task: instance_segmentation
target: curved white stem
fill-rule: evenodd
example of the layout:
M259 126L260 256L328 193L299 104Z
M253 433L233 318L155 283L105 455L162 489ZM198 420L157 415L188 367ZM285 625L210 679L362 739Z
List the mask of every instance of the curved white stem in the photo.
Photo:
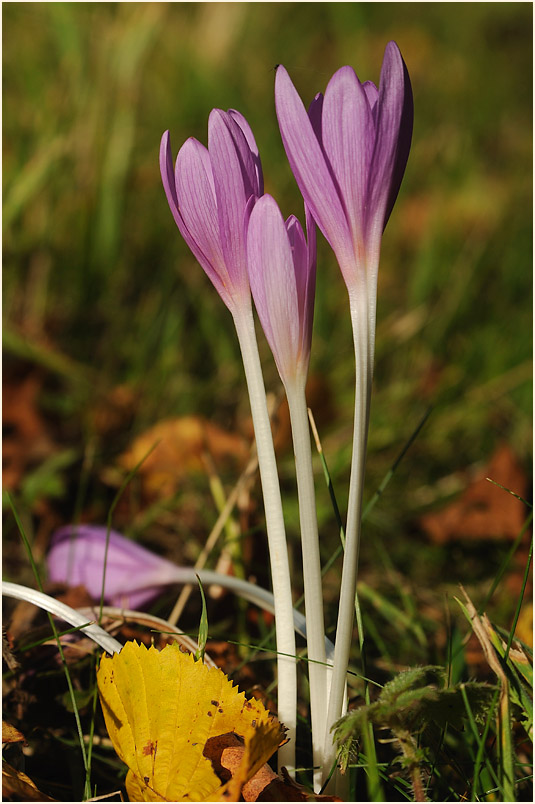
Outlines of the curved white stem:
M197 575L204 585L216 584L223 587L259 607L273 614L275 610L273 594L266 589L246 581L209 570L197 570L193 568L177 566L175 575L171 582L182 584L196 583ZM66 616L68 610L76 615L80 613L57 600L32 588L4 581L2 585L2 594L31 602L55 615L63 617L65 621L77 626L87 623L87 619L74 621L68 620ZM93 633L97 634L101 639L104 634L112 641L104 643L94 640L110 653L117 652L122 646L98 626L92 624L83 629L91 638ZM306 639L307 629L305 616L295 608L293 614L295 631ZM334 654L334 644L325 636L325 650L327 661L332 661ZM113 607L116 612L122 612L125 616L131 614L143 614L118 607ZM161 622L168 625L167 621L161 619ZM36 601L42 601L42 605ZM116 646L111 650L112 645ZM152 619L156 619L152 614Z
M274 599L277 649L278 685L278 718L286 725L289 742L278 751L279 768L284 765L293 774L295 767L295 747L297 708L297 671L291 583L281 496L270 422L251 306L235 309L233 316L241 351L250 400L264 501Z
M82 626L81 630L110 654L121 652L122 645L99 626L93 623L87 625L87 618L74 609L50 596L28 587L13 583L2 581L2 594L14 598L32 603L69 623L74 626Z

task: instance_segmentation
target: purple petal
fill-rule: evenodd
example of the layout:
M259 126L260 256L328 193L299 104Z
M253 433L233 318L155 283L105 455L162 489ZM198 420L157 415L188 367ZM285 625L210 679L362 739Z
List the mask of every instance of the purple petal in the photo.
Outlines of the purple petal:
M372 113L374 121L375 123L376 118L378 95L378 90L375 84L371 81L366 81L361 84L366 94Z
M352 264L354 260L352 240L344 209L321 147L302 102L284 67L280 64L276 71L275 90L276 108L282 139L291 168L300 190L319 227L335 252L340 263L346 265Z
M323 145L341 192L350 224L358 263L362 260L365 252L364 241L365 211L367 207L368 175L373 152L375 133L372 114L367 95L352 68L347 66L338 70L330 80L325 93L322 118Z
M249 280L255 304L261 324L274 356L281 378L285 381L295 374L300 348L299 308L297 295L296 278L290 245L284 220L274 199L266 194L254 205L249 222L247 240Z
M299 312L300 338L299 352L297 360L307 372L310 353L315 294L316 254L315 224L310 212L305 208L305 213L307 220L307 232L309 239L307 243L300 223L295 216L290 216L286 222L288 237L292 251L296 284L297 299Z
M161 593L162 587L176 580L176 568L173 564L111 530L106 561L105 592L104 599L114 605L136 608ZM59 529L53 536L50 549L47 556L47 563L49 580L58 583L66 583L72 586L83 585L95 601L100 599L103 576L107 528L102 526L72 525Z
M387 222L398 194L408 158L412 136L413 116L413 106L412 91L408 72L396 43L390 41L386 47L381 73L379 92L376 141L370 173L370 216L367 227L381 230L374 235L380 237Z
M305 203L305 214L306 232L308 248L308 277L305 296L306 300L304 305L305 315L303 322L303 348L310 353L312 334L316 285L316 260L317 256L316 239L316 225L310 210Z
M245 137L253 162L254 170L253 192L259 198L264 192L262 167L259 152L252 130L244 116L236 110L230 109L228 113L241 129Z
M170 208L176 221L178 217L178 204L175 185L174 173L169 130L162 135L160 149L160 168L163 185Z
M245 211L248 200L254 193L254 178L256 174L252 157L245 136L240 128L230 115L218 109L214 109L210 114L208 128L208 149L213 172L222 252L234 290L244 294L248 292L246 257Z
M318 93L309 105L308 114L314 133L323 150L322 119L324 97L322 93Z
M219 234L219 225L214 186L208 155L205 147L195 139L191 138L184 143L178 154L176 162L175 180L180 219L177 223L185 240L227 306L233 304L229 291L231 283L225 262Z

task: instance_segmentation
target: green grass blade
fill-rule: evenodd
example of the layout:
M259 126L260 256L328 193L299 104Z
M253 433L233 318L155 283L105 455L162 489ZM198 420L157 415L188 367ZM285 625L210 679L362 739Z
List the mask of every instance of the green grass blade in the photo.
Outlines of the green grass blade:
M200 591L202 603L202 607L197 640L199 647L195 654L195 659L198 660L200 659L204 661L205 650L208 637L208 622L206 602L205 596L202 584L199 576L197 574L197 579Z
M480 613L486 609L490 600L499 584L509 565L511 560L522 541L524 535L530 526L533 519L533 512L531 511L524 523L518 535L499 568L491 586L479 609Z

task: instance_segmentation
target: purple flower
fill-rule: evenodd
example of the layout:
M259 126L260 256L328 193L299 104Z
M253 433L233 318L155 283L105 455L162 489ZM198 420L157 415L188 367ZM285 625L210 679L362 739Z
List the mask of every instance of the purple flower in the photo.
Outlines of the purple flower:
M114 531L110 531L106 565L104 600L112 605L134 609L161 594L163 587L176 581L178 567ZM50 581L74 586L83 585L94 600L100 600L102 586L107 528L102 526L70 525L60 529L54 533L47 558L48 577Z
M408 73L397 45L390 41L386 47L378 90L372 82L361 83L351 67L345 66L338 70L330 80L324 97L319 93L310 106L308 115L284 67L279 66L276 73L275 94L277 114L283 143L298 186L320 229L335 252L346 283L350 292L366 269L377 270L382 234L397 196L407 162L412 134L413 114L412 92Z
M223 111L215 108L208 118L208 150L194 138L189 138L179 151L174 171L168 130L162 137L160 151L160 168L167 199L177 225L186 242L232 313L243 303L250 303L250 297L246 265L246 212L248 201L263 195L263 178L259 154L253 134L245 118L235 110Z
M247 250L249 279L252 293L261 324L274 356L281 378L285 384L297 377L305 381L309 363L315 290L316 260L316 242L315 225L309 212L305 209L308 244L298 219L292 215L285 222L275 200L267 193L255 204L250 217L247 236Z

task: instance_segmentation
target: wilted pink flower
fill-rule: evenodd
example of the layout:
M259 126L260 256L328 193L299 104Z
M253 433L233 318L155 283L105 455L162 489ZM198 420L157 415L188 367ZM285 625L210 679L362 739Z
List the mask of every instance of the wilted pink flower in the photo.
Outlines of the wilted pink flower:
M110 531L106 565L104 600L112 605L135 609L160 594L163 587L176 581L177 566L114 531ZM100 600L103 576L107 527L102 526L82 525L70 525L60 529L54 533L47 558L48 577L51 582L66 583L71 586L83 585L94 600Z
M377 269L382 234L397 196L407 162L412 134L413 114L412 92L408 73L397 45L390 41L386 47L378 90L370 80L361 84L352 67L346 66L339 69L330 80L324 96L319 93L311 105L308 115L284 67L277 67L275 90L276 108L283 143L298 186L320 229L332 247L350 291L358 280L360 269Z
M305 382L309 364L315 289L316 261L316 244L315 225L309 212L305 209L306 217L307 239L297 218L292 215L285 222L275 200L267 193L255 205L249 220L247 240L248 267L251 290L262 327L272 351L282 380L286 384L297 377Z
M162 137L160 151L160 168L167 199L177 225L186 242L232 313L245 299L248 304L250 299L246 265L246 211L248 200L263 195L263 180L260 159L254 136L245 118L235 110L223 111L215 108L208 118L208 150L194 138L189 138L179 151L174 170L168 130Z

